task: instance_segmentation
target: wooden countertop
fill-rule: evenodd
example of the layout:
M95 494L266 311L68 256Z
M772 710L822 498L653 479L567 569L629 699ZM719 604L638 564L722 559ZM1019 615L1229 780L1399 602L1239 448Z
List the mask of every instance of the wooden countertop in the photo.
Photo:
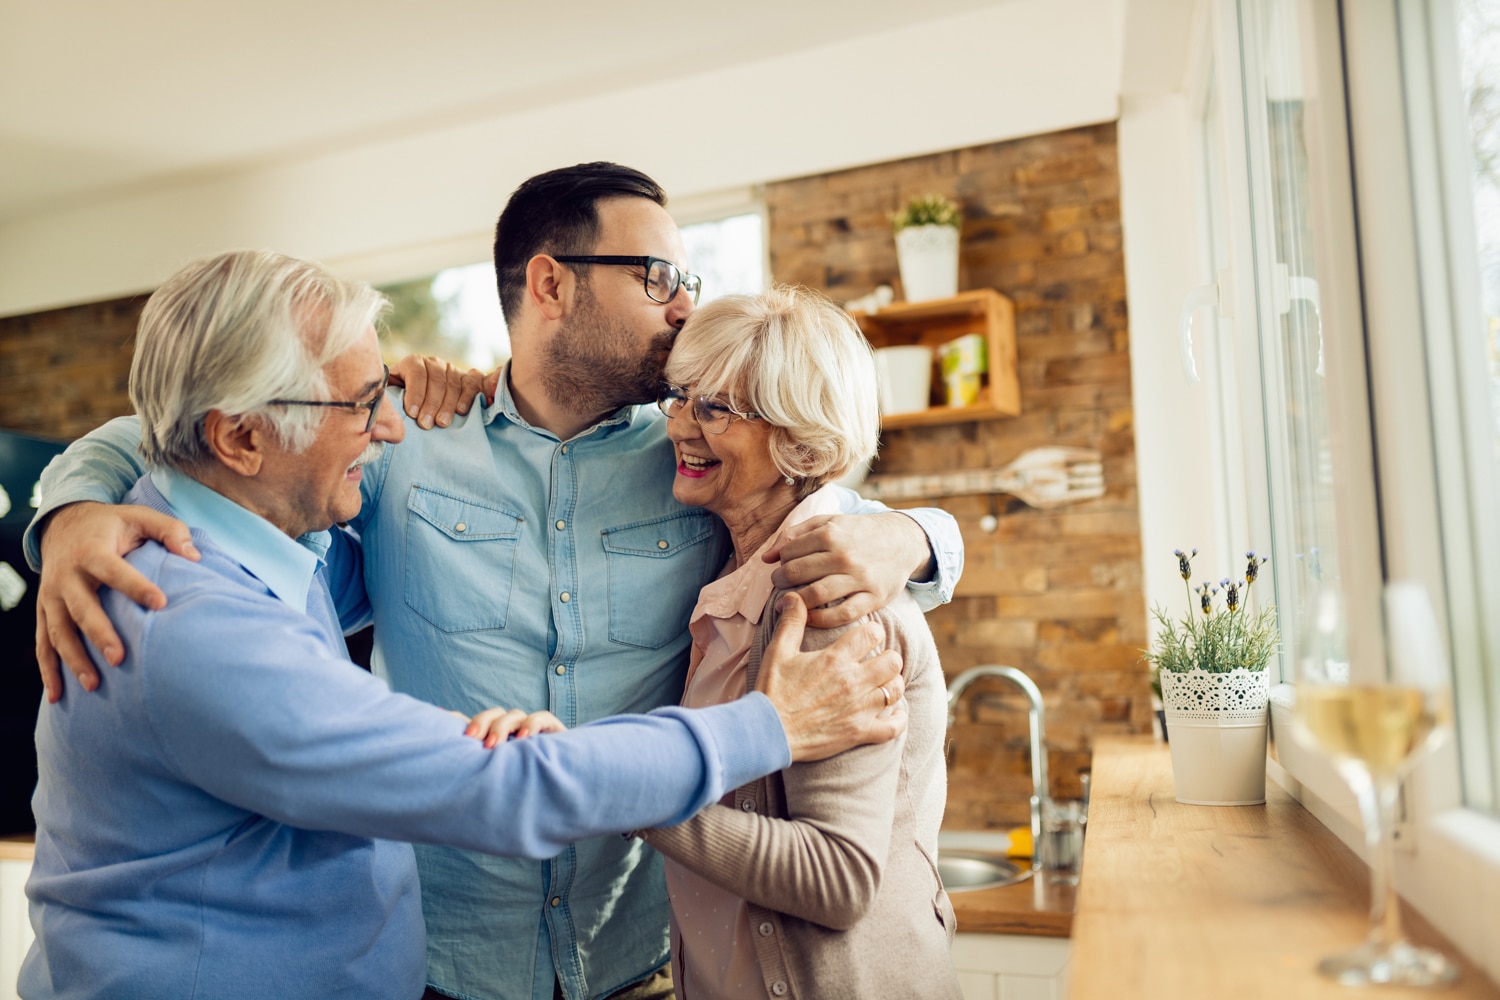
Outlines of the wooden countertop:
M1070 937L1078 887L1050 884L1035 874L1030 879L1014 885L985 890L952 892L950 896L956 915L958 932L1026 935L1050 937Z
M1285 791L1268 780L1264 807L1192 807L1175 802L1169 753L1165 745L1143 738L1099 740L1092 761L1093 786L1078 905L1074 923L1070 1000L1212 998L1219 1000L1249 998L1353 1000L1366 994L1321 978L1314 969L1320 957L1357 945L1365 937L1370 883L1365 865ZM1463 978L1455 988L1436 990L1379 988L1380 1000L1399 998L1500 998L1500 990L1408 907L1403 911L1409 938L1441 949L1464 965Z

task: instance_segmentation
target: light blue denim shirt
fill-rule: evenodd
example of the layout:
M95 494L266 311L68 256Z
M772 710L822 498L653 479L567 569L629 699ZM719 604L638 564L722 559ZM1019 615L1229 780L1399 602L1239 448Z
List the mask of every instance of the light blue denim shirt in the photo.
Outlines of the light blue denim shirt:
M463 713L494 706L548 709L568 724L679 703L690 641L686 623L701 586L715 577L729 554L727 535L711 513L679 504L670 493L676 464L663 417L654 406L626 407L566 442L522 419L509 394L507 369L498 399L440 431L420 432L408 418L406 439L364 470L365 507L353 525L362 535L365 582L376 622L374 668L394 689ZM447 993L479 1000L551 1000L555 976L571 997L602 997L649 974L668 961L668 912L661 856L638 841L607 837L577 842L549 862L504 859L456 849L418 846L431 983ZM113 423L87 453L71 449L43 474L41 515L70 499L115 500L122 492L93 482L134 457ZM924 610L949 600L963 564L963 544L951 515L932 509L909 512L927 532L939 567L934 581L910 588ZM841 507L850 513L885 509L841 490ZM336 534L329 568L341 568L343 545Z

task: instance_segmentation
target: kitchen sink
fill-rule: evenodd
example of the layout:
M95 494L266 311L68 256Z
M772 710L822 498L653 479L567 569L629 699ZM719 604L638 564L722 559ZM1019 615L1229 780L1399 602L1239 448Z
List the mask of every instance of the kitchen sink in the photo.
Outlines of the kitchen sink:
M1022 868L1001 854L984 851L940 849L937 865L943 884L949 893L987 889L1010 885L1025 880L1033 874L1030 866Z

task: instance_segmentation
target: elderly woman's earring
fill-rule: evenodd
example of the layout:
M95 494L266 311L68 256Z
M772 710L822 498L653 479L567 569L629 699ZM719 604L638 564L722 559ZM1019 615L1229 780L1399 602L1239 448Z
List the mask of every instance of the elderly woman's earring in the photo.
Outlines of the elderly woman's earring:
M789 486L795 485L795 479L789 475L784 478L785 484Z

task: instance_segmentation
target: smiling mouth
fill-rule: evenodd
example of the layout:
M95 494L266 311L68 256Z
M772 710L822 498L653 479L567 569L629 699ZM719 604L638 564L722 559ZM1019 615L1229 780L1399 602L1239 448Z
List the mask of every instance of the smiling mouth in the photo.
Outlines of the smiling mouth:
M372 441L346 471L346 477L356 479L362 476L361 470L364 466L373 462L381 456L385 447L384 442Z
M678 473L691 478L700 478L722 463L718 460L704 458L683 454L679 458Z

